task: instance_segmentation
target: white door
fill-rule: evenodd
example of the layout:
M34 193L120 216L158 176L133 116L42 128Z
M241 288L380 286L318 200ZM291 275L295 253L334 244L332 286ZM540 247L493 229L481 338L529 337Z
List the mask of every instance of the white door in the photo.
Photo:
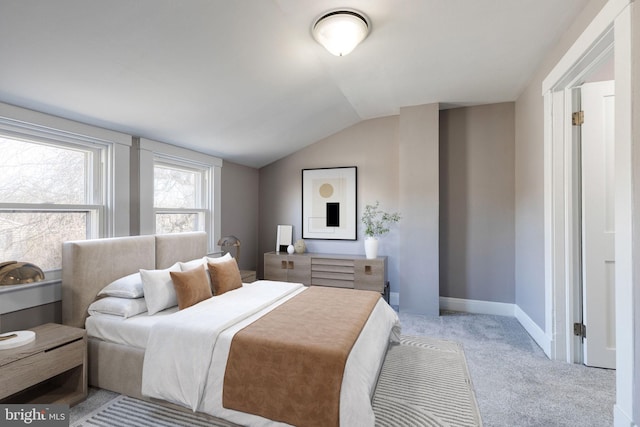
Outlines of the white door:
M581 88L581 100L584 119L582 131L582 230L583 322L586 328L586 336L584 340L584 364L591 366L615 369L615 279L614 272L615 260L614 256L615 222L614 210L615 200L614 141L614 81L586 83Z

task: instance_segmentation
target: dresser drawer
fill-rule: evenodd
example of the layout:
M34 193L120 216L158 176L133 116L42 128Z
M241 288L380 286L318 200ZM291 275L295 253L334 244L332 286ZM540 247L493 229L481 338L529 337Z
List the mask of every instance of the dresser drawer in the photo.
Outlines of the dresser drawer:
M311 281L312 285L337 287L344 288L354 288L354 265L353 260L347 259L317 258L313 258L311 264Z
M351 265L340 265L318 264L312 264L312 272L320 274L323 272L329 272L345 274L349 274L353 276L354 272L354 267L352 262Z
M339 268L347 268L353 270L354 264L354 259L331 258L317 257L312 257L312 268L316 267L320 268L323 266L334 269Z
M84 339L80 338L76 340L32 355L15 361L7 365L3 366L0 378L0 399L11 395L71 369L84 363L86 344Z

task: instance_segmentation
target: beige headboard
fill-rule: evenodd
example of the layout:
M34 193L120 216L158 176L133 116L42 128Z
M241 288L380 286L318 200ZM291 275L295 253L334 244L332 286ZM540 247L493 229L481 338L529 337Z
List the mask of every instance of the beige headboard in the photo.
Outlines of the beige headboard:
M178 261L187 261L202 257L207 254L208 243L207 240L207 234L203 232L192 232L190 233L176 233L172 234L156 235L156 269L164 269L169 267Z
M166 268L178 261L187 261L207 255L207 234L203 232L182 233L150 236L137 236L63 242L62 261L62 320L64 324L83 328L87 315L87 309L102 288L114 280L142 269L161 269Z

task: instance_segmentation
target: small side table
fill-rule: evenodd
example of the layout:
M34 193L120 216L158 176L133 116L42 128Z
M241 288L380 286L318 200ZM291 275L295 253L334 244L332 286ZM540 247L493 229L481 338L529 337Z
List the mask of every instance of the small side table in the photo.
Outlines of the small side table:
M87 396L87 341L86 330L59 324L49 323L30 329L36 333L35 341L22 346L0 351L0 403L6 404L11 403L60 403L72 406L84 400Z
M256 271L254 270L240 270L241 277L243 283L252 283L256 281Z

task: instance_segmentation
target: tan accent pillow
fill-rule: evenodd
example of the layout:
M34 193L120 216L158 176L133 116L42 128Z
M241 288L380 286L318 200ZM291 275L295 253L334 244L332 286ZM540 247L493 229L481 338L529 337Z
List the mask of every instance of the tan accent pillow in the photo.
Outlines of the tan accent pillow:
M239 269L236 261L233 257L231 260L223 262L212 263L208 262L208 266L214 291L214 295L218 296L223 294L226 292L242 287L242 281Z
M212 297L211 289L207 277L207 273L203 266L202 266L183 272L170 272L171 277L175 291L177 296L178 306L180 310L191 306Z

